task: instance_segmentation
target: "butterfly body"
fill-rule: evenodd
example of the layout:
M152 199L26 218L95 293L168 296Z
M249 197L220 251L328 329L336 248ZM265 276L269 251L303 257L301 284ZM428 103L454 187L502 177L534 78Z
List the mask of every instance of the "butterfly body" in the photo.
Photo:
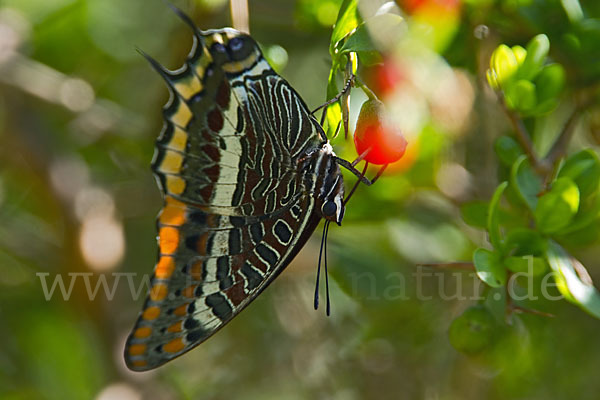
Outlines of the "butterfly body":
M141 371L154 368L188 351L215 333L257 297L290 262L306 242L322 218L340 223L343 217L343 180L332 149L319 125L295 90L270 67L253 38L232 29L201 31L194 28L194 46L183 67L170 72L149 58L168 84L172 96L164 109L164 127L157 141L152 167L166 202L157 220L159 252L149 295L126 345L125 359L129 369Z

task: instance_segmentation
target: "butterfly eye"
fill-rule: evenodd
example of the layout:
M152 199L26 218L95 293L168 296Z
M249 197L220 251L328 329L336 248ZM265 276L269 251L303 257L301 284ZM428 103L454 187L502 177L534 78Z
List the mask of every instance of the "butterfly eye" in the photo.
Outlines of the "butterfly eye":
M239 37L233 37L229 42L229 47L234 51L239 51L243 47L244 43L243 39Z
M212 46L213 51L220 53L225 53L226 51L226 47L221 43L217 43L219 42L215 43Z
M325 217L334 217L337 211L337 205L332 201L327 201L323 204L322 208L322 212Z

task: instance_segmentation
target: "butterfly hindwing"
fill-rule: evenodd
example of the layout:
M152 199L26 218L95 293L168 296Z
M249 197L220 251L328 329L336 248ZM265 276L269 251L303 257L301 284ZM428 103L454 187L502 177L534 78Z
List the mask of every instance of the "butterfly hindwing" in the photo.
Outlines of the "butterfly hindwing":
M128 367L134 370L152 369L184 353L210 336L235 316L267 286L287 265L304 244L321 218L315 211L314 199L307 191L297 167L298 157L321 142L320 128L297 93L267 63L253 39L232 29L201 32L195 29L195 45L182 69L172 72L151 61L167 82L172 95L164 110L164 128L158 140L152 166L165 198L165 205L158 218L159 254L147 300L126 346L125 357Z

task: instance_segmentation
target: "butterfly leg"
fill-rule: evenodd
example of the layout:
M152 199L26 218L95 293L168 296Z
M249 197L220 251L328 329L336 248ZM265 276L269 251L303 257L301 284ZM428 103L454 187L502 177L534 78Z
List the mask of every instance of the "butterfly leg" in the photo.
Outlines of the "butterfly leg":
M345 168L356 176L359 180L359 181L368 186L372 186L373 182L364 176L364 173L362 173L350 162L339 157L335 156L335 160L337 164ZM369 165L367 162L365 167ZM366 173L366 168L365 171Z
M324 124L328 106L337 102L340 101L342 117L337 126L333 137L336 137L339 132L342 122L343 122L345 138L346 140L348 136L349 110L350 90L355 84L356 76L352 71L352 63L349 61L346 66L344 77L347 77L344 87L337 95L312 111L313 116L318 110L323 109L320 121L321 127Z
M355 167L356 163L360 162L364 154L359 156L355 161L351 163L346 160L337 157L335 158L337 163L347 169L355 175L358 179L354 186L352 188L348 195L344 200L344 204L346 204L354 193L360 183L361 182L369 186L375 183L382 175L384 171L385 171L389 164L386 164L381 167L373 179L371 180L365 177L365 176L369 163L365 161L365 165L362 171L360 171ZM365 153L369 152L367 150Z
M354 83L355 78L355 74L351 74L349 78L347 79L345 84L342 90L335 96L321 105L314 109L311 113L313 115L318 111L323 108L327 108L329 105L333 104L339 100L343 96L349 92Z

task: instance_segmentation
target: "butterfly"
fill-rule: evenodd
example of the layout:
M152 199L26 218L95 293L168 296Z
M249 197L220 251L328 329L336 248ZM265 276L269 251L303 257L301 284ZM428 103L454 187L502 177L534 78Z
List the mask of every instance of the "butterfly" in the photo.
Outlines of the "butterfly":
M192 28L194 43L184 65L175 71L168 70L142 52L164 79L170 91L170 98L163 110L164 126L157 140L152 168L164 198L164 205L157 219L158 255L147 299L125 346L125 364L134 371L151 370L185 353L208 338L225 325L262 292L285 268L308 240L322 218L340 224L344 216L344 184L339 165L353 168L348 162L337 158L321 126L296 91L270 67L253 37L230 28L202 31L179 9L174 11Z

